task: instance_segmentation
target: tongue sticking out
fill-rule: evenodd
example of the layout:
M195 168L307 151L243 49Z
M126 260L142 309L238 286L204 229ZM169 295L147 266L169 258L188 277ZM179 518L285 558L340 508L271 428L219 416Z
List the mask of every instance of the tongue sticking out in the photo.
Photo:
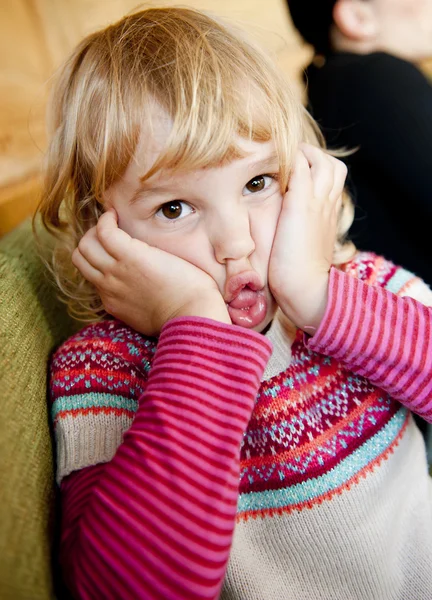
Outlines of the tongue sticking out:
M229 303L229 306L233 308L243 309L247 308L251 306L256 303L257 297L257 292L255 292L248 287L242 289L239 294Z
M239 293L228 305L228 310L233 324L248 328L252 328L256 326L265 318L267 311L267 301L262 291L256 292L245 286Z

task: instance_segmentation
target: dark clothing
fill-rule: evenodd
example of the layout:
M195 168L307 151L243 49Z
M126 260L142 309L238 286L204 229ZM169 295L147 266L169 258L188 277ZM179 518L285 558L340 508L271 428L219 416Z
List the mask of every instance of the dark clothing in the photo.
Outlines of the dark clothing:
M350 236L359 249L374 251L411 270L432 285L432 87L423 74L412 64L384 53L364 55L341 53L329 56L322 67L310 65L306 73L311 113L321 126L330 148L360 148L357 152L344 159L349 168L348 184L356 205L356 215Z

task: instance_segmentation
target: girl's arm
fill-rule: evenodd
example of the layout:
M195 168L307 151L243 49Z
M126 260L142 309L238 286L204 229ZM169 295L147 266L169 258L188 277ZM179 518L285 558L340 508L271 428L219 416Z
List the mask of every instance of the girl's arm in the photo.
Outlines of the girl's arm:
M432 423L432 309L413 298L401 297L380 287L370 285L332 267L330 275L327 307L323 318L316 332L308 342L308 347L313 350L336 358L352 371L367 378L375 385L383 389L428 421ZM432 293L428 289L430 302L432 304Z
M62 483L63 514L61 556L64 576L78 599L213 599L218 597L224 577L234 529L239 479L239 448L270 352L270 345L264 337L254 332L202 318L178 318L169 322L163 327L144 394L140 398L137 413L114 457L109 463L92 466L70 474Z
M308 346L313 350L337 358L349 369L367 378L428 420L432 421L432 310L420 302L410 298L401 298L379 287L372 286L331 268L343 186L346 174L339 161L327 156L319 149L303 144L296 156L287 192L284 197L272 249L269 268L269 282L272 292L285 316L307 333L315 333Z

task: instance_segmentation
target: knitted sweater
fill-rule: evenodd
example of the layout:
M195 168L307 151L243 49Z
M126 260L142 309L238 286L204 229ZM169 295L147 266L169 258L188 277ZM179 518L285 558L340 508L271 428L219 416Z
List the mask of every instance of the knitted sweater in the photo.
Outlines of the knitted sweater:
M277 317L266 336L203 318L175 319L164 326L158 341L140 335L116 320L89 326L60 347L52 362L51 395L58 454L58 476L63 496L62 560L66 579L77 598L166 599L216 598L254 600L352 600L426 600L432 598L432 498L423 442L408 408L432 420L432 315L430 290L411 274L373 255L362 253L340 271L331 270L328 309L313 339L283 326ZM407 294L417 297L420 301L399 297Z

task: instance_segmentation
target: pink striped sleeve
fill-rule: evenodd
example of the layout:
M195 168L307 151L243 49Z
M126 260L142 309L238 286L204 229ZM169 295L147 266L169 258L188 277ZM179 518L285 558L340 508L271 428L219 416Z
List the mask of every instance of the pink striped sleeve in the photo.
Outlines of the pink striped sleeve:
M136 416L114 458L109 463L86 468L67 477L62 484L63 512L61 561L65 577L77 598L88 599L214 599L219 595L228 560L235 520L239 477L239 448L271 349L268 340L256 333L202 318L180 318L167 323L162 331L145 391L140 400Z
M330 277L328 305L323 320L314 336L308 340L307 344L310 349L336 358L352 371L367 378L375 385L383 389L428 421L432 421L432 309L411 298L398 296L382 288L369 285L332 267Z

